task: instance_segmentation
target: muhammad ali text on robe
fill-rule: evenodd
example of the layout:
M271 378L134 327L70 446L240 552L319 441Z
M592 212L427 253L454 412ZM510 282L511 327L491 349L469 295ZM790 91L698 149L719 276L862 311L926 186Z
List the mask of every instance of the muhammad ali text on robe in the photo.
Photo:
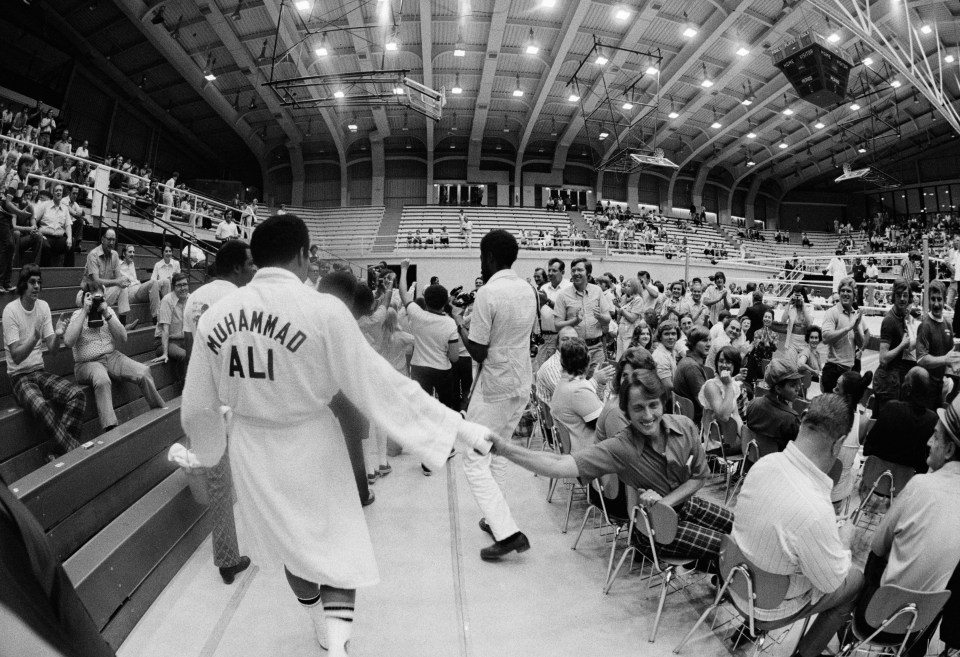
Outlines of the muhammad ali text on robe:
M281 326L280 317L260 311L251 311L249 319L245 310L241 310L227 314L213 327L210 334L207 338L206 345L215 355L219 355L224 342L234 333L251 332L272 339L294 354L306 340L306 333L296 329L291 335L292 328L290 322L284 322ZM254 347L248 345L244 359L236 345L231 347L229 375L245 378L274 380L274 366L273 349L267 349L266 354L257 359Z

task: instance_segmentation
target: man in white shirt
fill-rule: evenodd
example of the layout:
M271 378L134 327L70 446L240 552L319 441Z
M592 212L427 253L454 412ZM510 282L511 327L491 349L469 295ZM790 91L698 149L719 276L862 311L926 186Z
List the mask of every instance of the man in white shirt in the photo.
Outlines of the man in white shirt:
M228 456L226 452L216 465L205 469L210 499L209 507L214 521L212 548L214 555L214 562L226 584L231 584L236 575L249 567L250 558L240 555L236 531L232 497L232 481ZM183 327L185 340L188 351L192 349L193 336L198 322L203 313L223 298L250 282L257 269L253 262L248 245L241 241L230 241L223 245L217 253L215 263L216 277L191 293L187 300L184 312Z
M637 279L639 283L640 291L641 305L640 312L641 316L648 310L655 309L660 292L658 288L652 284L649 272L642 270L637 273Z
M225 215L224 220L218 225L215 236L216 239L222 242L232 239L239 239L239 231L237 226L233 219L233 215L232 211L228 211Z
M560 258L551 258L548 263L547 276L547 282L540 286L541 298L544 302L539 311L540 315L540 325L543 342L538 351L537 357L534 363L534 372L558 350L558 332L555 323L555 315L553 311L557 297L560 291L570 286L571 282L564 280L565 264Z
M151 280L157 281L159 288L159 296L162 298L171 292L171 281L174 274L181 272L180 261L172 259L173 252L171 245L165 244L162 251L163 255L162 259L155 263L151 276Z
M171 217L171 213L174 205L174 192L176 188L179 173L175 171L169 179L164 184L162 192L163 213L162 218L163 221L169 221Z
M19 298L7 304L3 309L2 320L7 374L17 403L38 420L55 440L64 453L79 446L86 399L83 389L68 380L45 371L41 348L45 346L48 352L56 351L65 329L65 319L61 317L54 331L49 305L38 297L42 288L40 268L34 264L27 264L21 269L16 290Z
M466 414L467 420L489 427L495 435L512 436L529 399L532 375L529 353L529 337L535 323L539 304L536 291L512 270L519 248L514 236L505 230L494 230L483 236L480 245L483 284L477 292L468 332L462 324L457 330L473 360L479 363L478 375ZM483 516L479 526L494 538L494 544L481 550L481 559L495 562L512 551L522 552L530 548L529 540L520 530L511 513L504 496L506 461L503 457L466 452L463 456L465 474Z
M156 324L160 300L160 282L151 278L141 284L137 274L134 259L136 251L135 245L127 245L122 249L123 257L119 269L121 277L130 283L127 288L129 302L134 303L144 303L149 302L151 315L154 324Z
M75 153L76 157L87 159L89 158L89 142L86 140L84 140L81 146L76 149Z
M288 583L312 621L318 642L333 657L344 657L351 632L357 587L375 585L379 578L343 434L329 403L341 391L373 424L435 469L444 465L454 441L459 438L469 450L489 451L492 432L468 421L424 393L420 387L379 357L363 336L351 312L342 301L329 294L305 294L302 282L308 262L309 235L305 223L294 215L270 217L255 230L250 249L259 270L250 283L220 300L205 312L198 323L181 410L182 424L201 465L216 465L224 453L229 430L229 458L238 494L238 510L254 541L261 541L276 567L283 566Z
M830 640L849 618L863 582L862 571L852 566L850 547L855 528L849 523L839 530L831 499L832 481L828 473L834 465L837 446L850 431L851 417L845 401L837 395L825 394L813 399L803 419L798 437L782 452L766 456L755 464L747 476L738 499L732 537L748 559L763 571L789 576L790 582L783 602L776 609L755 609L755 618L784 627L815 614L816 618L800 641L795 656L819 657ZM731 591L741 608L748 604Z
M835 295L838 292L840 283L847 275L846 267L840 256L839 250L830 261L826 270L825 271L825 275L832 277L832 290Z

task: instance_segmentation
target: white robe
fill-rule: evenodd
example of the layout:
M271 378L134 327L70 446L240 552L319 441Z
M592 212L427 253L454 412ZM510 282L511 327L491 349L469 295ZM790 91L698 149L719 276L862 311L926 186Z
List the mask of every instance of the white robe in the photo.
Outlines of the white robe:
M458 434L469 445L483 447L485 431L424 393L418 385L398 372L372 349L344 304L332 295L307 293L296 275L281 268L262 268L249 283L211 307L199 320L182 402L182 424L202 464L216 464L225 447L225 434L229 432L231 464L241 515L256 547L299 577L344 589L377 584L378 572L340 424L327 405L339 390L375 425L418 456L430 469L441 469ZM232 419L220 431L210 419L222 405L232 409Z

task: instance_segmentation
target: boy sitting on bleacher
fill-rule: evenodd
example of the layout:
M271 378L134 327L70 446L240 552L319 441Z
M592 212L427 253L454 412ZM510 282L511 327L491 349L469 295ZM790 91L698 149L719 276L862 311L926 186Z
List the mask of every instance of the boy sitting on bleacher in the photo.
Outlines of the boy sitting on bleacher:
M40 267L29 263L21 269L16 290L19 298L5 305L2 316L7 372L16 402L40 421L64 452L78 447L86 398L81 387L45 371L41 347L46 346L49 351L54 351L63 335L65 324L62 317L54 330L49 305L38 298L42 287Z

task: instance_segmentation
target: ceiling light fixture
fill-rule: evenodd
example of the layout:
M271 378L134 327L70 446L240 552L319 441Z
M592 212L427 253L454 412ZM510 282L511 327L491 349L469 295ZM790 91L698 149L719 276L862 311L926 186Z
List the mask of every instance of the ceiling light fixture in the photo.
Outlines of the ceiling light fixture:
M454 57L464 57L466 53L462 38L462 33L461 28L458 28L457 42L454 49Z
M679 114L676 110L675 103L671 96L670 101L671 110L668 115L668 118L673 119L679 118Z
M347 126L349 131L352 132L357 132L358 128L358 127L354 119L354 122L352 122Z
M818 118L817 122L814 125L815 129L822 129L826 126L825 125L822 120Z
M750 54L750 50L745 47L741 46L736 52L736 54L742 57L744 57Z
M839 42L841 38L839 33L837 31L833 30L829 16L825 16L826 24L829 35L827 38L828 42L833 43Z
M633 109L633 104L629 102L624 102L621 108L628 111Z
M393 90L396 96L397 95L404 95L406 90L402 87L395 87Z
M948 54L944 57L944 61L947 63L952 63L956 60L952 54Z
M211 71L205 71L204 74L204 79L211 82L216 80L216 78L215 74Z
M325 33L321 33L320 40L315 50L315 54L319 57L324 57L329 54L328 50L326 46L326 37Z
M542 7L547 8L552 8L556 6L556 0L542 0L541 5Z
M675 111L671 111L668 115L669 118L673 119L677 119L681 115Z
M344 98L345 94L342 90L336 90L334 93L334 97L340 99Z
M455 82L451 90L452 94L461 94L463 90L462 89L459 78L459 73L456 73Z
M920 27L920 32L926 35L927 35L933 32L932 28L929 24L925 23Z
M309 11L311 4L309 0L297 0L295 3L295 7L300 11Z
M868 57L863 60L863 64L868 67L873 65L874 61L871 57Z
M746 166L748 167L752 167L755 166L756 162L751 158L746 162Z
M569 102L577 102L580 100L580 96L575 93L571 93L568 98Z
M616 10L614 15L616 19L621 21L629 19L631 15L630 11L626 9L621 7Z
M778 144L778 148L783 149L784 149L788 148L788 144L786 142L784 138L782 128L780 131L780 143Z
M718 121L716 109L714 107L713 110L713 123L711 124L711 128L714 129L718 129L722 128L722 124Z
M688 17L686 12L683 13L684 19L684 28L681 34L686 38L692 38L696 36L699 32L698 28L688 21Z
M603 66L608 63L608 59L603 55L603 53L601 49L598 45L596 49L597 51L597 56L595 62L597 66Z
M867 150L864 145L860 145L858 149L858 153L863 154L867 152Z
M709 88L713 86L713 81L709 77L707 72L705 63L702 62L702 67L703 77L701 82L701 86L705 88Z
M385 48L388 51L397 51L399 47L399 42L395 33L386 41Z
M900 88L901 84L902 83L898 80L893 80L891 83L891 87L895 88Z
M539 47L535 40L534 33L531 27L529 31L529 37L527 43L525 52L529 55L536 55L539 51Z
M646 74L649 75L657 75L659 74L659 70L656 66L652 65L650 65L646 70Z
M861 106L857 103L855 102L850 105L849 109L852 111L857 111L861 109Z
M523 97L524 93L520 86L520 82L519 75L516 75L516 81L517 85L515 89L511 94L515 97Z

